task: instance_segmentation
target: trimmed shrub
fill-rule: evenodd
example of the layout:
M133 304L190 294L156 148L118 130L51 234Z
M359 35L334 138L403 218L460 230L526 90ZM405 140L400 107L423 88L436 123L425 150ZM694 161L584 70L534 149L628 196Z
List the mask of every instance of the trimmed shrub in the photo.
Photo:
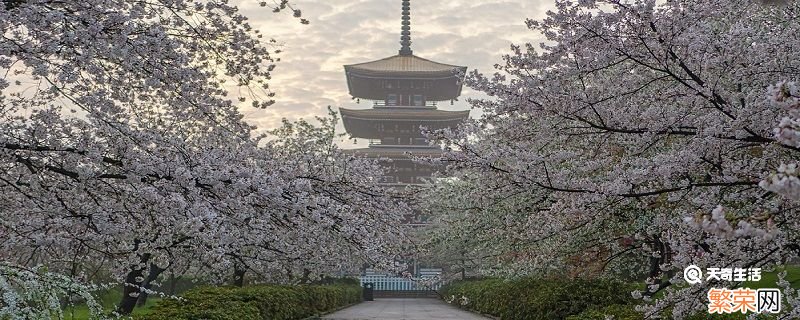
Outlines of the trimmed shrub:
M329 277L325 277L315 281L311 284L318 285L341 285L360 286L360 281L356 278L339 278Z
M358 285L348 284L332 284L328 285L301 285L295 286L265 285L242 287L202 287L188 291L183 296L183 301L168 299L159 302L147 316L142 318L146 320L197 320L201 319L216 320L287 320L302 319L332 310L361 301L361 289Z
M615 281L598 279L594 280L535 279L530 278L511 281L496 279L478 280L458 282L443 288L443 296L452 303L460 305L474 311L499 317L510 320L547 319L564 319L571 315L577 315L587 310L598 309L613 305L625 305L633 302L630 292L636 289L633 285Z

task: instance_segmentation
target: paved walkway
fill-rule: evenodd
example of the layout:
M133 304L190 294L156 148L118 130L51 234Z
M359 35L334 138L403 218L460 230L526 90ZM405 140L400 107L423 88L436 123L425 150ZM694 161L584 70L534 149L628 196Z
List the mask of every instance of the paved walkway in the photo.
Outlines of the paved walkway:
M462 310L447 304L440 300L429 298L402 298L400 299L375 299L375 301L367 301L323 317L323 319L338 320L369 320L373 319L394 320L428 320L435 319L482 320L489 319L479 315Z

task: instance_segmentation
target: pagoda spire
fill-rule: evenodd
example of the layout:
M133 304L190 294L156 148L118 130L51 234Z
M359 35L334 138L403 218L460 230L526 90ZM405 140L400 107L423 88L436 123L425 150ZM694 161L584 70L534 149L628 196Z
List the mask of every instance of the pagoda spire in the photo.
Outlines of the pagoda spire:
M411 23L410 12L410 0L402 0L402 17L401 48L398 54L406 56L414 54L411 48L411 36L410 28Z

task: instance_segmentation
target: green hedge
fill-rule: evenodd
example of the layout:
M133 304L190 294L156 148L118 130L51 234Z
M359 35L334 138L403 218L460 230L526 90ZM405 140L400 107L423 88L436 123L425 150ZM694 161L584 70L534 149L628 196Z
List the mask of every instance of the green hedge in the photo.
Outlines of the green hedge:
M202 287L188 291L182 296L183 300L166 299L158 303L147 316L142 318L146 320L193 320L197 319L220 320L287 320L302 319L361 301L361 288L357 285L347 284L307 285L291 286L269 285L250 286L241 288L233 287Z
M457 282L443 288L443 296L454 304L458 304L474 311L499 317L505 320L552 319L565 319L569 316L576 315L588 310L600 309L613 305L627 305L633 303L631 292L636 289L634 285L608 280L587 280L539 279L527 278L513 281L507 281L498 279L476 280Z

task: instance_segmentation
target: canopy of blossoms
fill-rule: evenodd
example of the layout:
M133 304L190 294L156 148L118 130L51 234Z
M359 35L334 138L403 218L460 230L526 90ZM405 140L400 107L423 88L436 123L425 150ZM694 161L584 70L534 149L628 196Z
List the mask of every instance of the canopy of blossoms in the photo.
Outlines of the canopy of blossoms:
M247 271L265 281L294 281L366 262L380 265L391 262L393 249L402 239L397 221L409 208L375 183L382 172L375 163L344 154L333 145L336 117L320 118L318 127L305 122L289 123L267 135L255 135L235 105L250 100L255 108L271 105L268 81L274 66L272 47L228 1L159 0L155 1L86 1L0 0L0 233L0 261L11 266L47 266L48 270L86 281L99 270L110 271L127 286L120 310L129 313L142 284L166 270L219 280ZM291 9L284 0L272 10Z
M682 269L693 264L702 267L761 267L767 270L785 264L800 253L798 205L798 89L794 82L800 75L799 3L794 1L782 6L766 6L749 0L721 1L580 0L555 2L557 8L540 21L528 21L528 27L546 36L545 44L514 46L494 75L474 73L468 79L469 85L491 96L471 103L485 113L459 132L439 132L433 135L454 151L445 159L456 178L443 181L428 200L441 213L442 226L431 240L433 244L465 245L455 258L463 264L470 261L485 272L508 275L529 274L601 274L625 277L641 275L647 278L648 289L635 295L648 300L657 292L662 299L642 303L648 315L669 312L678 319L704 309L708 287L683 285ZM795 303L796 292L787 289L788 301ZM790 318L800 314L800 308L793 305Z

